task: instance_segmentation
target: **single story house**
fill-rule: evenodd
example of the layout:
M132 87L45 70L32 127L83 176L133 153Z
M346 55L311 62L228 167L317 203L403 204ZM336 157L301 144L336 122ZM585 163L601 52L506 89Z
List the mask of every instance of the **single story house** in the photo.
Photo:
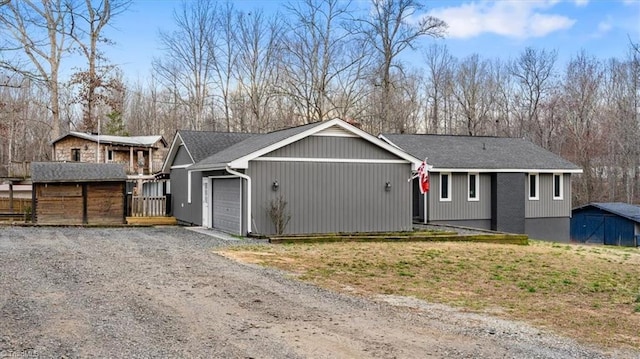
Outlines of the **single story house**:
M571 175L582 173L582 168L524 139L513 138L472 136L385 134L379 138L425 161L430 167L430 190L423 195L419 191L416 179L413 194L413 214L416 219L425 223L458 225L505 232L527 234L530 238L569 242L571 209Z
M334 119L263 134L247 135L212 133L201 133L202 138L209 137L214 146L190 146L187 133L180 131L174 140L163 169L170 172L172 194L173 214L180 222L218 229L234 234L315 233L344 232L404 231L412 229L411 208L411 184L408 180L421 161L401 150L342 120ZM207 151L209 156L200 160L194 153L201 155Z
M591 203L573 209L573 215L571 219L571 240L576 242L626 246L632 246L636 247L640 245L638 237L640 234L640 206L626 203Z
M31 167L31 173L33 185L32 202L32 221L41 224L67 224L71 225L90 224L123 224L125 220L125 193L127 176L122 166L118 164L104 164L67 162L32 162Z
M147 136L121 136L103 135L72 131L52 141L53 149L53 161L105 163L118 163L122 165L128 175L151 175L161 170L162 164L167 151L168 144L161 135Z

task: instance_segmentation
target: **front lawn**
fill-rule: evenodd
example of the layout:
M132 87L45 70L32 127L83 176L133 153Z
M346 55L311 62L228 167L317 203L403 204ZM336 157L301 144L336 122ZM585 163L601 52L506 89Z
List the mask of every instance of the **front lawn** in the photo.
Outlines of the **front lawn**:
M432 302L443 303L471 310L529 322L584 341L611 347L629 346L640 349L640 249L632 248L555 244L531 240L530 246L517 246L504 244L431 242L313 243L227 248L222 254L243 261L279 268L291 272L299 278L326 288L368 296L387 294L410 296Z

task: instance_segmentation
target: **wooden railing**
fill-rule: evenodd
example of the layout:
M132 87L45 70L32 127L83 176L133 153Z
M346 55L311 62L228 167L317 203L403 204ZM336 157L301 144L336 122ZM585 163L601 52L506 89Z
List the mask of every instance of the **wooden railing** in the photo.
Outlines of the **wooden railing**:
M25 213L31 210L31 198L26 199L24 198L13 198L13 213ZM2 197L0 200L0 212L7 213L11 212L11 206L10 199Z
M166 196L132 196L131 209L131 217L153 217L166 216Z

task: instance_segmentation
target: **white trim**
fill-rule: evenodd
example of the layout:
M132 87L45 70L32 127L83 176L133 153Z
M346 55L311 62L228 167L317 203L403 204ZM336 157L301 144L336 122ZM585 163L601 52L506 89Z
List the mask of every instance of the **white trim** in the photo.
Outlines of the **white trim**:
M539 173L534 173L532 172L527 174L527 196L529 200L539 200L540 195L539 192L539 188L540 180ZM531 197L531 176L535 177L535 196Z
M321 162L344 163L366 163L389 164L403 164L410 163L406 160L380 159L363 159L341 158L312 158L290 157L259 157L252 160L255 161L261 161L292 162Z
M184 165L179 165L171 166L170 169L182 169L187 168L193 165L194 164L182 164Z
M167 168L165 167L169 166L169 169L173 168L172 164L178 152L180 146L184 146L184 147L192 162L192 164L196 162L194 160L189 150L185 144L183 139L179 132L176 133L170 147L166 157L161 168L161 173L166 173ZM180 143L176 145L179 139ZM180 167L175 167L178 168Z
M452 180L452 174L450 173L446 173L442 172L438 175L440 175L439 180L439 189L438 187L439 195L439 200L442 202L448 202L452 201L452 190L451 186ZM442 191L443 175L447 175L447 196L449 197L443 198L442 195Z
M579 174L583 173L583 169L516 169L506 169L502 168L498 169L490 169L468 168L445 168L433 167L430 171L438 172L469 173L467 172L476 173L560 173L558 172L567 173L572 173Z
M228 168L244 169L248 168L248 162L280 148L309 136L313 135L333 126L338 126L369 142L374 144L413 164L411 169L416 170L422 161L376 137L362 130L339 119L333 119L314 126L307 130L265 147L244 156L236 159L227 164ZM201 170L210 170L207 168Z
M202 227L207 228L213 228L213 221L212 190L212 181L210 177L203 177L202 180L202 216ZM207 210L205 214L205 203Z
M479 201L480 199L480 177L479 173L473 172L471 172L467 174L467 193L468 197L467 200L473 202ZM471 197L471 187L470 189L471 181L471 175L475 176L475 197Z
M563 188L564 177L562 173L554 173L552 176L552 192L553 200L563 200L564 189ZM554 195L556 191L555 180L556 176L559 176L559 196Z
M191 201L192 203L191 198L192 198L191 193L192 192L191 187L191 180L192 176L191 175L192 171L187 171L187 178L188 184L187 188L188 196L187 201L190 205Z
M246 210L247 218L247 233L251 233L251 217L252 213L251 210L251 178L247 175L233 170L227 166L226 171L231 174L244 179L247 181L247 206ZM242 206L242 197L240 202L241 208ZM241 186L241 196L243 191ZM239 233L243 234L241 229ZM242 207L240 212L242 213Z

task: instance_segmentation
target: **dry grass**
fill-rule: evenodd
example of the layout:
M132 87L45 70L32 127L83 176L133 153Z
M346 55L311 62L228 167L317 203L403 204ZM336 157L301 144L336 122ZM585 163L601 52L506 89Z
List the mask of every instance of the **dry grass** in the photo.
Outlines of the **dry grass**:
M425 242L403 243L333 243L298 244L228 248L223 254L239 260L278 268L292 272L299 278L327 288L368 296L382 293L417 297L428 301L448 304L480 312L487 312L507 318L523 320L584 341L611 347L625 347L640 348L640 249L577 245L563 245L532 241L531 246L520 246L484 243L429 243Z

